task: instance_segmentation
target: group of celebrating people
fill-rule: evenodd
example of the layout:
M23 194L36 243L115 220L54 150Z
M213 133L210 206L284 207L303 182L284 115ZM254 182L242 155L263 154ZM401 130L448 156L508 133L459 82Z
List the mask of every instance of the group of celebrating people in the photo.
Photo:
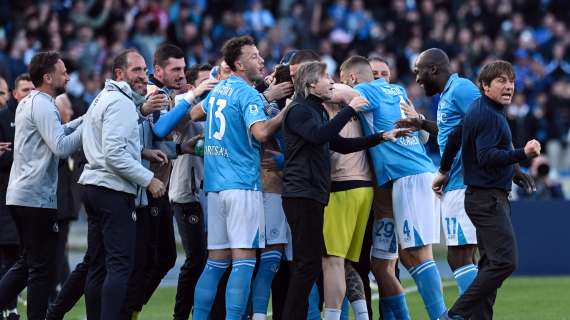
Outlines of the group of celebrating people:
M503 109L514 95L514 72L509 62L498 60L483 66L476 84L452 72L446 52L435 48L421 52L414 65L415 78L428 96L439 95L437 122L429 121L415 110L402 86L390 82L390 65L380 57L351 56L340 67L340 83L334 83L319 55L310 50L296 50L285 56L272 74L264 74L264 61L250 36L230 38L222 49L223 58L217 66L196 64L187 70L182 49L165 43L154 52L154 73L148 77L145 60L134 48L122 52L114 59L113 74L84 115L64 125L55 102L69 80L64 63L56 52L36 53L29 66L29 77L36 88L18 103L15 116L14 158L5 200L19 232L23 254L0 281L0 309L6 309L26 286L28 291L28 319L62 319L84 293L88 320L136 319L176 259L173 216L177 224L186 256L177 287L173 319L235 319L266 319L271 294L275 319L321 319L341 319L348 300L357 320L372 318L368 275L371 270L378 283L382 319L410 319L404 292L398 276L398 260L411 273L430 319L490 319L498 287L516 268L516 248L507 196L513 181L532 190L532 180L514 164L540 154L540 144L533 139L520 149L514 149ZM82 147L87 162L79 179L88 220L87 249L83 262L76 267L50 304L50 289L55 277L55 244L57 233L57 161ZM439 242L441 225L448 248L448 259L461 296L449 310L444 303L440 273L433 258L432 245ZM423 147L432 135L436 135L443 161L438 170ZM478 265L474 254L479 247Z

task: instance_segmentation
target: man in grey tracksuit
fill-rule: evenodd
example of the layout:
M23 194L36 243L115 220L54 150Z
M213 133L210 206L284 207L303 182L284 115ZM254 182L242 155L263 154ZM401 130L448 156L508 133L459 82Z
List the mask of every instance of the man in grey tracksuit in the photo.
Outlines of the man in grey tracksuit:
M88 219L88 255L91 259L85 287L86 308L88 319L116 320L120 318L120 309L125 298L129 276L134 262L136 228L135 199L141 188L146 188L155 197L163 196L165 189L164 184L154 177L153 173L141 164L141 147L138 124L139 119L133 99L133 93L140 85L146 85L146 65L141 55L133 50L127 50L115 58L113 69L114 80L107 80L104 89L95 99L85 116L83 133L84 151L88 162L78 182L85 186L84 201Z
M58 158L65 158L81 146L81 117L63 126L59 112L54 102L54 97L65 91L65 86L69 79L65 66L59 55L54 52L40 52L32 58L29 67L30 77L37 90L32 91L19 105L16 112L15 122L14 158L6 196L6 203L10 208L19 233L24 254L5 275L0 282L0 309L4 309L8 303L12 300L27 286L28 290L28 320L45 319L51 285L55 278L55 261L56 243L58 228L56 220L57 198Z

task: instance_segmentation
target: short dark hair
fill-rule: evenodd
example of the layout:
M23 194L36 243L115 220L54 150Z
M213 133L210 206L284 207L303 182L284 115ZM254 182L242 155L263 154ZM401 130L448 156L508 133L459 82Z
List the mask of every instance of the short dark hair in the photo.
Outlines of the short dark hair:
M128 54L131 53L137 53L139 52L135 49L127 49L122 51L115 57L113 61L112 78L114 80L116 80L116 70L119 69L124 70L127 68L128 62Z
M371 56L369 56L367 60L369 61L367 62L371 62L375 61L380 62L386 64L389 68L390 66L389 62L385 59L379 56L373 55Z
M51 73L55 71L55 66L61 58L58 52L51 51L46 52L40 52L34 55L28 67L28 71L30 75L31 80L35 87L40 87L43 82L43 75Z
M166 66L167 61L171 58L179 59L185 57L183 50L177 46L167 43L160 45L157 49L154 54L153 61L154 65L158 65L163 68Z
M18 75L15 80L14 83L14 88L17 89L20 81L32 81L30 75L27 73L23 73L19 75Z
M489 85L496 78L502 75L506 75L510 80L515 80L515 75L514 70L512 66L509 62L502 60L497 60L483 66L477 79L477 84L480 90L483 91L483 85Z
M232 71L236 71L235 62L240 56L242 52L242 47L247 46L255 46L255 42L253 38L249 36L243 36L237 37L232 38L225 43L221 50L225 61L228 65Z
M350 57L342 63L339 70L343 71L341 70L351 69L355 67L367 66L370 67L370 65L369 61L365 57L356 55L357 56L352 56Z
M205 71L209 71L213 68L211 64L206 63L204 64L195 64L188 69L185 73L187 83L194 85L195 81L198 79L199 73L200 72Z
M294 54L289 61L289 65L294 65L299 64L305 62L320 61L321 59L318 53L313 50L305 49L295 52Z

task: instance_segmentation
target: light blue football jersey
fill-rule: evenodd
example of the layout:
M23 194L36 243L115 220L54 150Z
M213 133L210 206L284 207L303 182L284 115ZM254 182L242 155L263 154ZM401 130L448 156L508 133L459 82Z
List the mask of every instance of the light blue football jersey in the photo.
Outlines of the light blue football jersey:
M433 163L427 155L424 145L420 141L418 132L414 132L411 136L398 138L396 142L386 141L374 147L369 149L376 176L377 183L380 187L388 182L404 177L429 172L433 172L435 168ZM399 85L391 84L382 79L378 79L368 83L362 83L354 87L364 97L369 101L369 105L359 114L364 134L368 135L382 131L392 130L396 121L405 117L400 108L400 100L407 97L405 89Z
M204 192L217 192L234 189L251 190L261 190L260 163L260 144L251 136L250 127L255 123L267 119L260 94L250 85L241 78L236 76L232 76L220 82L208 95L203 101L202 106L207 115L204 133L205 137L204 152Z
M456 126L460 125L466 112L476 99L480 97L480 91L470 80L460 77L456 74L451 74L440 97L437 110L438 142L441 156L442 155L446 145L449 136ZM454 159L449 175L450 179L444 191L450 191L465 188L463 177L461 159L461 151L459 151Z

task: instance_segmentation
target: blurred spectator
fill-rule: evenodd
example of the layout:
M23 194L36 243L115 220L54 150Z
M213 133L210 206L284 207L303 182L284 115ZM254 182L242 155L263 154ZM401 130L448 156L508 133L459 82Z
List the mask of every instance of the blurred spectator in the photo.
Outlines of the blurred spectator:
M251 27L253 32L253 36L257 39L261 39L266 35L267 31L275 25L275 20L271 12L264 8L260 0L253 0L251 5L251 9L245 12L243 16L246 24Z
M533 159L530 169L530 172L534 179L536 186L536 191L529 194L522 188L517 189L518 194L521 199L550 200L565 199L562 187L559 182L549 176L550 170L550 166L547 158L543 156L538 157Z
M440 47L449 54L453 71L474 80L482 63L498 58L514 62L517 78L517 90L524 98L509 118L521 120L522 113L526 114L523 128L531 127L542 134L550 157L553 152L562 160L550 158L555 172L567 169L563 160L568 132L570 61L570 34L568 30L570 18L570 3L566 1L469 0L465 1L408 0L376 1L352 0L283 0L276 2L265 0L232 1L220 0L78 0L33 2L2 1L0 5L0 73L11 86L16 76L26 71L26 65L35 51L48 49L61 51L71 72L70 97L88 103L101 85L99 79L109 77L110 59L124 48L136 47L146 60L147 65L152 66L152 54L158 45L167 41L184 48L187 65L207 62L213 64L220 58L219 48L231 37L246 34L254 35L269 71L291 49L317 49L332 71L351 54L377 55L390 60L394 81L407 86L415 81L411 68L419 52L430 47ZM426 101L426 110L434 103ZM523 139L520 132L514 140Z
M2 109L6 107L9 100L9 90L8 85L5 79L1 77L0 78L0 109Z

